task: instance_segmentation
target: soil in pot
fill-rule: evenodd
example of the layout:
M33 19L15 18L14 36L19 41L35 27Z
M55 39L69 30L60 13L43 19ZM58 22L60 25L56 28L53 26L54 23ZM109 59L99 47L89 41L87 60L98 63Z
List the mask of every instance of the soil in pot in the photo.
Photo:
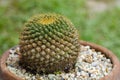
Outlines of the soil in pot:
M85 46L81 45L81 50L80 52L74 69L68 72L68 71L67 67L65 71L58 72L60 71L53 73L55 74L48 74L34 73L27 70L23 68L19 65L19 46L13 48L9 50L10 53L8 58L6 62L8 70L12 73L22 78L22 79L29 80L98 80L107 75L112 71L113 67L113 65L110 59L105 56L106 55L101 52L97 51L94 49L93 49L89 46Z

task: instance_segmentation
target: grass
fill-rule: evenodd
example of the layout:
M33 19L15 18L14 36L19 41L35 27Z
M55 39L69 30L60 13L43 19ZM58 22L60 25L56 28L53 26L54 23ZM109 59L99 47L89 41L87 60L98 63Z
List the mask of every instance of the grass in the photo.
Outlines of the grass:
M67 17L71 20L78 30L81 38L83 40L90 41L108 48L116 54L119 58L120 60L120 50L119 52L120 45L120 41L119 43L120 37L120 18L119 14L120 12L120 8L118 8L116 7L109 10L107 10L101 13L94 13L94 17L90 17L88 8L86 6L86 0L74 0L76 1L70 0L51 0L49 3L48 0L30 0L32 1L24 0L9 0L9 2L7 4L3 5L0 6L0 49L1 47L0 54L19 43L19 34L23 26L23 25L31 16L36 14L49 12L62 14L63 15Z
M118 57L120 60L120 53L119 49L120 45L120 41L119 43L120 37L119 38L120 34L120 28L119 30L120 24L120 18L119 14L120 12L120 8L116 8L113 10L109 10L100 14L96 15L98 16L89 20L88 21L87 26L86 24L86 29L84 29L84 31L82 35L84 40L90 41L95 43L98 44L99 44L109 49L115 53Z

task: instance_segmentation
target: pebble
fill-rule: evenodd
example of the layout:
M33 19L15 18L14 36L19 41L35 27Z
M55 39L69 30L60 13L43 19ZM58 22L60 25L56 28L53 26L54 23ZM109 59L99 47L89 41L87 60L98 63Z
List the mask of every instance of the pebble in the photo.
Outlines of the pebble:
M48 77L49 80L56 80L56 76L53 74L49 74Z
M94 63L93 61L91 65L94 67L96 67L97 66L99 62L95 61Z
M59 74L47 74L49 75L45 74L41 75L42 74L33 74L27 71L20 66L19 67L18 61L19 63L19 46L15 47L9 50L10 54L6 62L7 66L8 69L14 74L24 79L25 80L98 80L103 77L107 75L112 71L113 65L111 62L111 60L109 58L105 57L105 55L100 52L95 51L95 49L91 49L90 46L85 46L81 45L81 50L77 59L77 61L75 65L75 70L72 71L68 73L62 72Z

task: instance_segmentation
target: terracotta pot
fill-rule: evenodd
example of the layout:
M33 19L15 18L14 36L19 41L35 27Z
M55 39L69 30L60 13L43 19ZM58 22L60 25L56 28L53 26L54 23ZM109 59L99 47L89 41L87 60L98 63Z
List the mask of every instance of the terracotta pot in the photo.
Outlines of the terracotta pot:
M103 53L109 58L110 58L113 64L113 69L111 73L104 77L99 80L120 80L120 63L118 59L112 52L105 48L95 44L83 41L80 41L80 44L85 45L91 46L89 47L96 49L94 50L99 51ZM8 59L9 53L9 51L7 51L1 56L0 63L0 75L3 80L23 80L21 78L15 75L8 70L6 66L6 62L5 64L7 57Z

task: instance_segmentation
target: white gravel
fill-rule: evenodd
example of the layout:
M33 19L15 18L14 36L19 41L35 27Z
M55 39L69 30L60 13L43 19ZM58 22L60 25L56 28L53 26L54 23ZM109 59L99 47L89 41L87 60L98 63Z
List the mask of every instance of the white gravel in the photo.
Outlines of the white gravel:
M100 52L96 52L95 50L90 48L90 46L81 46L81 50L78 57L75 67L76 68L68 73L62 72L58 74L49 74L47 75L43 74L45 75L37 74L33 74L20 67L18 63L19 61L19 54L18 56L19 51L19 47L16 47L10 50L10 54L9 57L6 62L8 69L14 74L26 80L98 80L106 75L108 75L112 70L113 66L110 59L106 58L105 55Z

